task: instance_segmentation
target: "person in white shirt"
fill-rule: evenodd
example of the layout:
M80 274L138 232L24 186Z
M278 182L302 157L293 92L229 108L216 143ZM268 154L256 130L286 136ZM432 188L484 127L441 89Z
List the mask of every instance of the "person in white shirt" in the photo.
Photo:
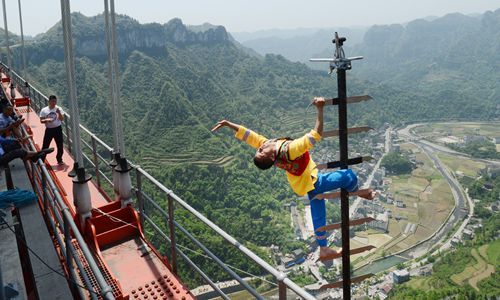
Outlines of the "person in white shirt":
M39 114L41 123L45 124L46 128L44 136L42 149L48 149L52 140L55 139L57 148L56 158L59 165L63 165L64 163L62 159L63 153L63 141L62 122L64 119L64 113L61 107L57 106L57 97L54 95L49 96L48 106L43 108Z

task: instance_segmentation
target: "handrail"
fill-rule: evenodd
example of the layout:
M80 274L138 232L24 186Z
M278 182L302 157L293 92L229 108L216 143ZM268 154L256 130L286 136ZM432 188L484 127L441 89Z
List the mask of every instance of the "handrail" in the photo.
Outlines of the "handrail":
M52 211L55 220L51 220L51 215L48 211L49 207L45 207L44 214L49 219L53 230L57 227L65 238L65 243L62 243L61 239L54 230L59 245L62 249L63 256L68 263L72 259L74 259L82 275L84 283L90 293L92 298L95 299L94 291L91 284L71 242L71 232L78 244L101 290L102 296L106 299L112 300L115 299L112 292L112 288L108 285L94 259L92 254L74 221L68 207L65 203L60 194L57 186L54 182L43 161L39 158L37 162L29 162L33 184L36 185L36 189L43 200L44 205L48 203L46 186L48 185L49 190L52 194L51 201L52 205L57 204L59 211ZM29 138L29 149L32 151L37 151L33 141ZM73 270L69 267L73 283L77 281L77 277ZM12 73L19 83L21 77L11 70L11 75ZM24 127L21 127L23 137L29 137ZM59 218L62 213L62 220Z
M171 190L166 187L150 174L139 166L130 163L132 167L136 169L137 181L140 182L142 176L145 178L160 190L166 194L169 200L173 200L215 232L248 257L255 263L272 275L278 282L280 300L286 298L286 288L288 288L304 299L313 300L315 298L287 277L284 273L277 270L242 244L184 201ZM95 168L95 172L100 174L106 178L108 183L112 186L112 182L108 179L95 163L98 159L105 162L103 157L97 153L96 146L100 146L111 155L113 148L109 146L84 126L80 124L80 129L90 136L95 142L88 143L91 149L94 161L86 156L87 161ZM33 92L35 97L42 97L46 102L49 99L37 89L22 79L18 74L11 70L15 82L22 82ZM151 221L141 206L139 207L141 216L145 217L148 222ZM181 256L186 259L186 255L182 253L177 249L177 245L173 244L172 250L181 253ZM171 215L157 205L154 205L157 209L160 208L161 213L167 216ZM162 232L159 234L170 243L171 239ZM204 273L198 268L192 268L196 271L205 279ZM179 229L180 225L172 219L166 218ZM138 190L137 195L145 195L142 190ZM66 113L65 117L70 119L70 115ZM7 68L7 67L2 61L0 64ZM252 290L244 286L250 293ZM70 212L63 209L65 214ZM233 275L229 273L230 276L236 279ZM222 292L221 296L226 297ZM218 292L221 290L214 289ZM181 232L185 233L181 228Z
M284 273L278 271L250 250L244 246L233 237L227 233L192 207L179 197L172 191L159 182L151 175L138 166L138 171L169 196L172 198L185 209L194 215L200 220L230 243L271 274L279 281L281 281L298 295L306 299L316 299L303 289L286 277Z
M52 180L50 175L44 164L40 159L38 163L42 171L47 183L54 194L57 203L61 210L64 219L64 223L68 225L78 243L80 248L86 259L101 289L103 296L107 299L114 299L111 287L107 283L92 255L92 254L74 221L68 207L62 199L57 187ZM66 242L67 243L66 247L70 247L70 243ZM67 230L63 230L62 229L63 233L68 233ZM73 258L78 257L73 253Z

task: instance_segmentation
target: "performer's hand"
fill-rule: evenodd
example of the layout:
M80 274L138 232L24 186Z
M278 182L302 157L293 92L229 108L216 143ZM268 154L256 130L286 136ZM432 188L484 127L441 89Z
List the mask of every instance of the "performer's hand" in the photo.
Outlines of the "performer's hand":
M318 108L322 108L325 104L325 98L323 97L315 97L314 99L313 97L313 101L312 104Z
M218 122L214 127L214 128L211 129L211 132L214 132L221 128L227 126L225 127L229 126L230 122L226 120L222 120Z

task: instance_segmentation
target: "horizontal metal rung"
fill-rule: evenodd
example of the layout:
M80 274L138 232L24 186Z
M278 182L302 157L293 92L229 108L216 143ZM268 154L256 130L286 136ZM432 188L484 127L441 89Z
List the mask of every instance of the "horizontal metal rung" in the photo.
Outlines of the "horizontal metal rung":
M360 225L366 223L368 223L375 220L374 218L370 217L364 217L366 218L362 218L355 220L350 220L349 222L349 226L353 226ZM342 228L341 227L341 222L337 223L336 223L323 226L317 229L316 228L316 232L328 231L338 229Z
M351 278L350 282L353 283L358 283L364 280L373 276L375 274L369 273L367 274L366 274ZM341 288L343 285L343 281L338 281L338 282L327 284L324 285L320 287L320 289L339 288Z
M372 200L375 195L373 190L369 189L362 189L352 192L348 192L349 196L358 196L368 200ZM338 191L336 192L330 192L316 195L313 199L335 199L340 198L342 192Z
M367 245L369 246L364 246L359 248L351 249L349 253L351 255L349 256L361 253L375 248L377 248L371 245ZM341 252L339 252L329 255L323 257L319 257L319 259L317 260L323 261L321 262L339 258L342 257L342 253L343 249Z
M308 60L311 62L343 62L357 60L363 59L363 56L354 56L356 57L338 58L312 58Z
M365 132L372 130L373 128L365 126L363 127L358 127L348 128L347 133L350 134ZM339 130L337 129L334 130L324 131L322 136L323 138L330 137L339 136Z
M319 164L315 167L319 170L330 169L336 168L347 167L346 165L339 161L334 161L332 162L325 163L321 164ZM360 163L373 160L373 157L369 156L365 156L361 157L358 157L350 159L348 159L347 164L347 165L351 165L360 164Z
M347 97L346 99L346 103L349 104L356 103L373 99L371 96L367 95L363 95L361 96L357 96ZM334 99L329 99L325 100L325 105L339 105L340 103L340 99L338 98L332 98Z

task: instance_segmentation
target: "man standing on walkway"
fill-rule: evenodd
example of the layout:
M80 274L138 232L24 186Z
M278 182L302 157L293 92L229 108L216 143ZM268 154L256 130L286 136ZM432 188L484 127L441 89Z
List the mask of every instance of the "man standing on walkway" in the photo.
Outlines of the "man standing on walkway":
M62 109L57 105L57 97L54 95L49 96L48 106L43 108L40 112L40 117L41 123L45 124L46 128L44 136L42 149L48 149L53 138L55 139L57 147L57 152L56 157L58 165L64 165L62 158L63 154L63 141L62 122L64 119L64 113Z

